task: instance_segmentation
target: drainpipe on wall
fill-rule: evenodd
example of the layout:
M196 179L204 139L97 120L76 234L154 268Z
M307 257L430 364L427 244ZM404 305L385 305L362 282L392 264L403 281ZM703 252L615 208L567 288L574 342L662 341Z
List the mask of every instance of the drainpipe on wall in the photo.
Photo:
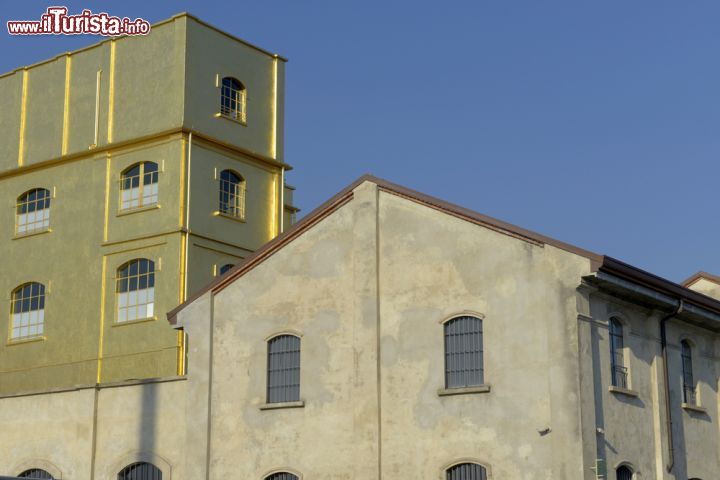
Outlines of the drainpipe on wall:
M674 444L672 426L672 413L670 401L669 373L667 348L666 327L667 321L679 314L684 310L684 300L680 298L677 308L671 313L663 317L660 321L660 329L662 352L663 361L665 408L666 424L668 444L668 463L666 467L669 474L674 466Z
M189 251L188 253L190 229L189 220L190 218L191 172L192 146L193 134L191 130L188 136L187 167L186 201L185 210L186 215L185 222L185 256L184 260L185 268L184 276L185 274L183 297L183 301L187 300L188 286L188 267Z

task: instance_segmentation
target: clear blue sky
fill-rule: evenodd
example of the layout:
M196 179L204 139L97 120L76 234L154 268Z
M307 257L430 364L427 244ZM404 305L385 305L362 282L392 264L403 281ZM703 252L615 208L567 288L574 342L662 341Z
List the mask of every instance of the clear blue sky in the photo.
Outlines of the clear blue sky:
M297 202L305 213L363 173L368 172L599 253L610 255L678 282L701 268L720 275L720 199L718 193L720 169L720 2L700 0L691 2L610 0L602 2L562 1L383 2L227 1L128 1L116 2L66 2L73 14L84 8L156 21L186 10L235 35L288 57L286 137L287 161L296 167L288 181L297 186ZM3 2L0 71L7 71L99 40L93 37L8 37L5 20L38 18L50 2L25 1Z

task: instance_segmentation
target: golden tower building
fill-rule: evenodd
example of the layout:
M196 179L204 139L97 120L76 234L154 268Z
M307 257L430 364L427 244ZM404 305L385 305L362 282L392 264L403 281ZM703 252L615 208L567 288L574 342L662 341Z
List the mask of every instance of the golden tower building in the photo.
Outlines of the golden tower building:
M149 36L110 39L0 76L0 199L5 206L0 211L0 313L0 327L7 335L0 349L0 395L127 380L183 375L185 336L167 324L165 313L294 222L293 188L284 184L285 164L283 146L284 69L286 60L219 30L190 15L181 14L154 25Z

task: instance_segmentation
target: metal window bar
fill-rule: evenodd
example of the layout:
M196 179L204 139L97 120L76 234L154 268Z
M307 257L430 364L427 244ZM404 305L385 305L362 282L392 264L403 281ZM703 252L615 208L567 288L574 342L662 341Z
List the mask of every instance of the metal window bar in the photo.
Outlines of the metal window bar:
M696 404L696 386L694 378L692 363L692 354L691 347L687 341L683 341L681 344L682 372L683 376L683 398L685 403L690 404Z
M48 228L49 227L50 207L51 195L49 190L40 188L31 190L20 196L16 203L16 220L15 233L21 235Z
M444 327L445 345L445 378L446 388L457 388L482 385L484 380L482 321L476 317L462 316L446 322Z
M121 176L120 182L121 202L121 209L124 210L143 207L157 204L158 200L158 165L153 162L143 162L127 170Z
M280 472L269 475L265 480L298 480L297 476L291 473L287 472Z
M624 355L624 350L623 329L622 325L618 320L614 318L610 320L610 335L611 365L612 385L623 388L628 388L628 371L625 366Z
M230 171L225 170L221 172L219 188L219 211L234 217L245 218L245 182L242 178Z
M162 471L153 464L145 462L138 462L125 467L122 471L118 473L117 480L162 480Z
M458 464L446 470L446 480L487 480L487 476L486 469L480 465L472 463L465 463L461 464Z
M22 285L13 291L11 301L11 316L12 320L11 331L11 339L14 340L39 336L43 334L44 328L45 285L36 282L32 282Z
M620 466L616 471L616 476L617 480L632 480L633 473L632 472L627 466Z
M300 396L300 339L292 335L280 335L268 341L267 403L274 403L298 401Z
M221 106L220 111L221 115L243 122L246 122L246 90L242 84L238 81L228 77L222 79L221 96Z
M37 468L33 468L35 469L30 469L23 472L17 478L22 478L39 480L43 480L47 479L54 480L51 474L44 470Z

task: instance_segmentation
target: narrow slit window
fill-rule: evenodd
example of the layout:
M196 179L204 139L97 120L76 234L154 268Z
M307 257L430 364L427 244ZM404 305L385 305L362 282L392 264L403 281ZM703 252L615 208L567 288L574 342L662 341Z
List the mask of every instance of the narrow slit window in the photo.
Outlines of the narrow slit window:
M624 465L621 466L616 469L616 476L617 480L632 480L633 474L632 470L628 467Z
M482 320L472 316L460 316L452 319L444 324L445 360L445 388L457 388L479 386L484 383L483 341Z
M300 397L300 338L293 335L280 335L268 340L267 403L277 403L299 401Z
M246 87L238 80L231 77L224 77L222 80L221 91L220 112L223 116L245 123L246 121Z
M695 405L697 400L696 395L696 385L693 374L692 355L692 348L688 341L685 340L681 342L682 371L683 377L683 401L688 404Z
M610 323L610 339L611 367L612 385L617 387L628 388L628 370L625 364L625 356L623 330L623 325L617 318L611 318Z
M220 275L224 275L226 273L235 265L231 264L225 264L220 268L219 273Z
M13 291L11 302L11 340L20 340L44 335L45 285L35 282L31 282L20 286Z
M121 210L126 210L150 206L154 205L158 203L158 165L153 162L142 162L131 167L124 171L121 176Z
M117 322L124 322L154 317L154 262L147 259L135 259L119 267L116 281L117 303Z
M17 199L16 206L16 235L22 235L44 230L49 228L51 195L49 190L42 188L36 188L24 193Z

